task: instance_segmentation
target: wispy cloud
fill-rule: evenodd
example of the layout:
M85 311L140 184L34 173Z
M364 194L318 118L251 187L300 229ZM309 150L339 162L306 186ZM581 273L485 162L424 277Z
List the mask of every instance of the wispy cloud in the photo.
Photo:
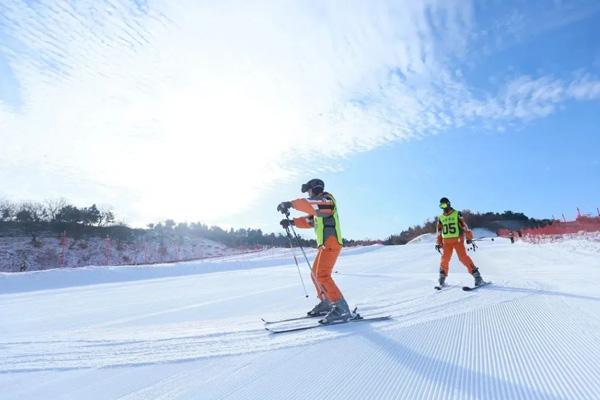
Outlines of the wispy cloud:
M266 187L282 179L336 165L336 160L393 141L428 134L477 119L529 119L547 115L564 99L588 100L598 98L598 80L586 74L567 82L547 77L519 77L495 93L474 95L455 65L468 50L473 27L473 7L466 1L362 2L348 3L324 2L152 2L145 6L117 0L108 2L46 2L2 4L0 15L0 56L6 59L20 85L22 104L17 111L0 103L0 126L3 143L0 153L0 163L13 168L42 164L52 169L51 177L31 176L32 180L50 179L76 193L75 182L86 181L87 189L79 192L82 201L111 192L123 194L110 200L118 209L129 209L128 219L146 220L167 216L183 219L215 220L248 204ZM7 195L55 197L64 193L40 193L34 189L6 190Z
M596 100L600 99L600 80L587 74L583 75L579 74L568 80L563 80L549 76L543 76L535 78L528 76L521 76L509 81L497 93L478 99L470 96L464 103L461 111L462 117L470 119L485 118L501 123L502 121L511 122L517 120L527 121L548 116L557 110L560 105L569 100L579 101Z

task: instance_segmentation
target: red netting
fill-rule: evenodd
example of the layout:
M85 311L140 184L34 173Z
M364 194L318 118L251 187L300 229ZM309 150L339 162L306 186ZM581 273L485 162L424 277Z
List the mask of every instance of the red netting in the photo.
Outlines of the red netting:
M499 236L506 237L510 237L511 233L516 238L525 238L525 239L537 236L559 235L572 234L583 232L600 232L600 216L596 217L580 215L573 221L566 221L566 222L555 220L551 224L544 226L532 228L524 228L517 231L506 229L499 229L497 233Z

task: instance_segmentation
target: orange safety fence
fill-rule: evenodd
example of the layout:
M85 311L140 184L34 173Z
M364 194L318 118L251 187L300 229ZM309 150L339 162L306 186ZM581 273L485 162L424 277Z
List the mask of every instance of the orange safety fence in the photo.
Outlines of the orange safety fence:
M497 232L498 235L504 237L510 237L511 235L516 239L522 239L536 242L536 237L545 236L560 236L569 234L573 234L585 232L600 232L600 216L596 217L587 216L583 215L579 215L574 221L561 221L555 220L550 224L543 226L527 228L523 228L518 230L500 229Z

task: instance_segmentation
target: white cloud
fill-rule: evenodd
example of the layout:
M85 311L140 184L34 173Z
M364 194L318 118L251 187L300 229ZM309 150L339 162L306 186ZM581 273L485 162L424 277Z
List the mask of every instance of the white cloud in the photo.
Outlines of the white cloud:
M569 97L578 100L595 100L600 99L600 80L594 78L589 75L584 75L570 83L565 89Z
M420 121L411 114L421 108L405 94L401 99L407 106L405 128L389 130L390 123L378 118L379 113L354 102L372 92L374 101L391 68L395 69L408 82L427 82L438 66L434 34L428 16L433 14L457 37L461 37L455 7L419 1L398 7L392 3L314 4L267 2L223 2L210 5L188 2L151 3L146 14L126 2L113 2L100 6L94 2L51 2L7 4L2 10L2 24L12 44L1 46L22 89L23 104L18 113L1 110L3 145L1 160L25 166L42 161L50 168L137 198L137 217L152 218L169 215L179 218L211 219L238 209L257 195L261 188L303 169L316 170L328 167L328 162L400 137L411 137ZM13 191L26 196L28 191ZM31 197L42 195L33 191Z
M563 80L548 76L533 78L529 76L521 76L507 82L499 92L481 99L470 96L461 109L462 114L469 119L486 118L497 121L531 120L547 116L555 112L560 104L569 100L600 100L600 80L596 79L589 75L580 75L567 80Z
M598 82L589 76L570 83L544 78L523 77L508 84L500 95L475 97L451 61L467 53L473 17L472 5L466 1L356 2L189 2L153 2L143 9L130 2L43 2L6 4L0 11L0 36L11 39L0 45L0 56L7 58L21 89L22 104L17 111L0 103L0 162L14 169L30 167L32 181L53 182L38 188L57 187L57 193L6 186L5 194L39 199L74 193L70 200L110 202L131 221L146 221L162 217L211 221L246 207L265 187L300 172L304 175L326 168L338 168L338 160L394 140L411 138L466 123L475 118L527 119L547 115L563 98L586 99L598 98ZM40 164L53 173L40 177Z

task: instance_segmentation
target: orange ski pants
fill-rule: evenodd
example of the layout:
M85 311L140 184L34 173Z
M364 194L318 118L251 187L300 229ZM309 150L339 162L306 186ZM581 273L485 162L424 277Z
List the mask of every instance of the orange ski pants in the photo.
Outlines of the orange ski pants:
M323 245L319 247L315 258L311 272L311 277L317 291L318 297L322 300L327 300L333 303L341 299L343 295L331 277L334 265L341 251L342 246L338 242L335 236L329 236Z
M469 273L472 273L474 266L474 264L472 260L467 254L464 242L464 238L460 237L458 238L451 238L443 240L443 250L440 265L440 272L443 272L446 277L448 275L449 265L450 260L454 250L456 250L460 262L466 266Z

